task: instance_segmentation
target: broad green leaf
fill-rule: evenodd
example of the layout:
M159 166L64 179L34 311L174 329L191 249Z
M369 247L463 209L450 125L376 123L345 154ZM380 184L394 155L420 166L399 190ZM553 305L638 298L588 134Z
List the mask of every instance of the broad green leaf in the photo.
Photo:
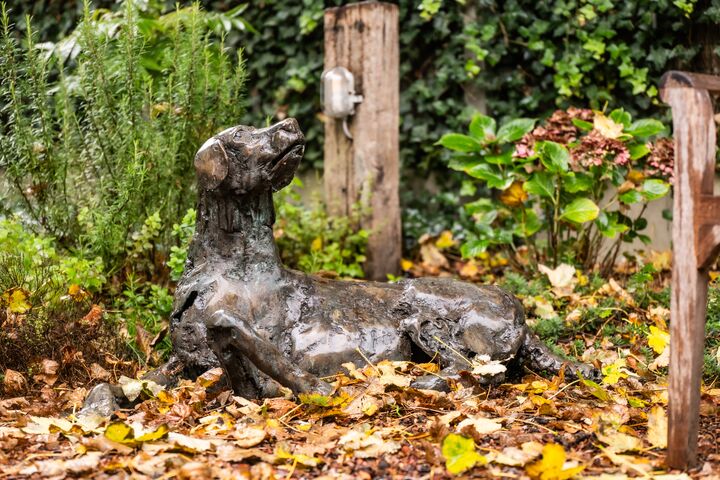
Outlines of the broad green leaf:
M489 225L496 219L498 212L497 206L493 204L491 200L487 199L480 199L466 204L465 209L473 218L476 222Z
M477 464L483 465L487 462L486 458L478 453L475 448L475 444L472 438L467 438L461 435L450 433L443 439L442 446L442 454L446 461L446 467L449 473L456 475L465 472L473 467Z
M593 201L587 198L577 198L567 205L563 211L560 218L566 220L577 223L582 223L594 220L599 215L599 208Z
M488 155L484 156L484 160L489 163L499 165L512 165L513 161L513 150L509 150L499 155Z
M584 131L588 131L592 130L593 126L594 125L590 122L585 121L577 118L573 118L572 123L578 128Z
M629 145L628 148L630 155L631 160L636 160L645 156L650 152L650 148L646 144L638 143L640 144Z
M472 238L464 243L461 247L461 251L462 257L467 259L474 258L486 251L490 243L489 240L485 239Z
M494 139L496 127L496 123L494 119L481 113L478 113L473 116L469 126L469 132L472 137L479 140Z
M669 191L670 187L669 183L663 181L658 179L649 179L644 181L641 192L643 197L648 201L651 201L660 198L664 197Z
M606 213L601 211L598 216L595 222L599 232L604 236L608 238L615 238L619 233L623 233L629 229L628 225L618 222L618 216L617 212Z
M565 147L557 143L550 141L546 141L539 144L541 161L548 171L555 173L568 171L569 166L570 155Z
M512 182L512 174L506 176L501 172L497 166L490 164L480 164L466 170L467 175L486 181L489 187L505 190Z
M643 201L643 195L637 190L633 188L633 189L627 191L619 195L618 197L621 202L627 205L629 205Z
M529 237L533 235L538 232L542 228L542 224L536 212L532 209L525 209L524 236Z
M482 158L476 155L454 155L450 160L448 164L449 168L453 169L453 170L465 172L466 170L475 166L483 162Z
M553 183L553 179L552 175L546 172L538 171L533 174L530 179L524 184L523 188L530 194L536 195L543 197L549 198L554 200L555 187Z
M500 143L504 143L516 141L523 137L527 133L534 129L535 119L525 118L519 118L510 121L499 128L497 135L497 141Z
M571 172L563 177L563 190L564 190L570 193L575 193L583 191L587 191L591 189L593 185L593 180L591 176L584 174Z
M624 128L628 128L630 125L632 120L631 115L627 112L626 112L622 108L613 110L608 117L614 122L623 125Z
M634 122L628 127L625 129L625 133L629 134L635 137L644 138L659 134L665 130L665 126L660 121L653 119L642 119Z
M444 147L454 151L462 152L466 153L477 152L482 149L482 145L474 138L466 135L455 133L449 133L442 136L440 140L437 143Z

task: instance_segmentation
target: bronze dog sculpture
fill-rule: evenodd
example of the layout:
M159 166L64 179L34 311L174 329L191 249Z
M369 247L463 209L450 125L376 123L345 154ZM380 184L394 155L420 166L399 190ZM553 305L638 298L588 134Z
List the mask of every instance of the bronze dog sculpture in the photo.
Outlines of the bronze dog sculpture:
M330 280L283 268L273 236L274 211L272 193L290 184L304 152L304 137L295 119L288 119L264 129L238 126L224 131L207 141L199 150L195 158L199 199L196 229L183 275L178 284L170 328L174 353L169 363L154 375L160 383L167 380L162 374L180 373L191 378L221 364L235 393L252 398L276 395L279 383L297 393L330 391L330 386L318 378L337 373L345 361L362 365L365 361L437 359L443 368L437 376L422 377L415 382L415 387L441 389L447 387L446 377L456 377L476 355L486 355L496 360L513 359L538 371L557 373L565 361L554 354L526 327L522 305L515 297L495 286L479 286L450 279L424 278L387 283ZM596 371L587 365L568 363L567 374L596 378Z

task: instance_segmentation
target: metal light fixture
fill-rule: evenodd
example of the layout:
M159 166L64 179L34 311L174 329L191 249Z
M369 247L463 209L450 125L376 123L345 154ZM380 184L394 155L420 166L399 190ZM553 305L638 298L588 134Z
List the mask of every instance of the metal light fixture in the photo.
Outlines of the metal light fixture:
M321 78L321 102L324 114L332 118L343 120L343 133L350 139L352 139L347 123L347 118L355 113L355 104L362 102L363 97L355 93L354 77L352 73L344 67L339 66L323 72Z

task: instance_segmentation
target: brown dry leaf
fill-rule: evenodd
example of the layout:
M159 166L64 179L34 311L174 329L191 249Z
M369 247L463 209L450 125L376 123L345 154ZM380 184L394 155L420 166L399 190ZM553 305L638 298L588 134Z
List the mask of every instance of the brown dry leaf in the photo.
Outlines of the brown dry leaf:
M4 373L3 385L5 394L8 395L15 395L20 394L27 390L27 381L21 373L11 369L6 369Z
M109 372L97 363L92 363L90 366L90 374L91 378L104 381L108 381L112 378Z
M232 435L232 437L236 446L242 448L248 448L253 447L263 442L267 437L267 433L264 428L260 426L237 424L236 428Z
M45 359L41 362L40 373L34 376L33 378L35 381L45 383L46 385L51 386L55 384L57 380L57 371L59 367L59 363L53 360Z
M569 296L573 293L575 287L578 281L575 275L576 271L575 267L563 263L552 269L542 264L538 265L538 270L547 276L552 286L552 291L556 297L561 298Z
M526 442L521 445L521 448L513 447L506 447L498 454L494 460L494 462L510 466L524 466L528 462L536 458L541 455L543 447L542 443L534 442Z
M97 326L102 318L104 311L99 305L92 305L90 310L81 320L82 323L90 324L88 325L92 326Z
M458 431L461 431L467 427L474 429L480 435L488 434L502 429L502 425L497 420L479 416L469 416L459 423L456 427Z
M183 464L182 466L177 472L177 478L180 480L203 480L213 478L212 470L208 464L200 462L193 461Z
M355 457L360 458L372 458L379 457L396 452L400 448L400 444L392 440L387 440L383 438L384 430L372 430L369 425L365 424L354 428L343 435L338 442L347 452L352 452Z
M429 271L438 273L442 269L449 269L449 263L447 259L436 246L429 235L425 234L419 239L420 247L420 252L422 267L429 270Z
M153 352L153 349L151 345L152 339L151 335L140 323L136 322L135 329L136 327L135 342L140 350L144 356L144 360L147 362L150 358Z
M61 459L46 460L34 462L31 466L23 469L19 472L22 475L39 475L45 478L59 476L68 473L76 475L91 472L97 470L102 456L102 452L90 452L86 454L74 459L65 460Z
M197 378L196 383L205 388L209 388L219 382L223 375L223 371L221 367L217 367L207 371Z

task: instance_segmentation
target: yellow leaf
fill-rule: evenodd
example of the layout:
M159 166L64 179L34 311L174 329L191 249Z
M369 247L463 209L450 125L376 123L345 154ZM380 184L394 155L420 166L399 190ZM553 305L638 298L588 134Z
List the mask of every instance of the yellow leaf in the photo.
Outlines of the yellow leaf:
M409 271L414 265L412 261L403 258L400 263L402 271Z
M627 179L637 185L641 183L642 183L645 178L644 172L637 170L632 169L629 173L628 172Z
M435 243L436 247L440 249L446 249L452 247L455 243L452 232L448 230L446 230L441 233L439 237Z
M502 203L510 207L520 207L528 198L528 194L523 188L523 182L515 181L500 194L499 198Z
M527 474L533 479L544 480L564 480L572 477L584 470L585 466L577 466L565 468L566 454L562 446L557 444L546 444L543 449L541 460L530 465L526 469Z
M626 360L623 358L618 358L614 363L606 366L602 368L602 372L604 376L603 383L609 385L613 385L617 383L621 378L627 378L628 376L624 368L626 365Z
M110 424L106 427L104 435L110 440L122 444L134 446L143 442L157 440L166 436L169 430L168 426L166 424L162 424L152 431L147 432L141 435L136 438L133 427L123 422L118 421Z
M658 354L662 354L669 342L670 336L668 332L663 331L658 328L654 326L650 326L650 332L648 336L648 345Z
M483 465L487 463L487 459L476 451L474 442L472 438L468 438L461 435L451 433L446 436L442 443L442 454L446 461L446 467L449 473L454 474L460 474L474 467L476 464Z
M18 288L10 293L9 298L9 311L12 313L16 313L20 314L25 313L30 310L31 306L27 301L27 295L23 290Z
M614 122L613 120L601 113L597 112L595 116L593 125L595 130L605 137L611 139L615 139L621 136L623 129L623 125Z
M647 434L649 443L657 448L667 448L668 420L664 409L660 406L654 406L648 414L648 427Z
M321 250L323 246L323 242L321 237L317 237L312 241L311 246L311 251L316 252Z

